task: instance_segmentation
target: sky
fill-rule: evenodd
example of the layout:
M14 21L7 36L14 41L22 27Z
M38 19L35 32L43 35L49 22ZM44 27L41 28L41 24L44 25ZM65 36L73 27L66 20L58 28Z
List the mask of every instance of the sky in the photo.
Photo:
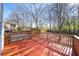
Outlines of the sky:
M11 12L16 8L16 4L14 3L4 3L3 6L3 17L4 19L8 17L9 15L10 17Z
M11 12L16 8L16 4L14 3L4 3L3 6L3 17L4 19L10 16ZM70 4L73 5L73 3Z

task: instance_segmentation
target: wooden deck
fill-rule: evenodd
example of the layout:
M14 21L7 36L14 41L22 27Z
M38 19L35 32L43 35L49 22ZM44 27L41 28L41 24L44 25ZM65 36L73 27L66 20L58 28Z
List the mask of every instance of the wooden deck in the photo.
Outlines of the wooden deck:
M59 43L58 41L57 43L58 37L58 35L57 34L47 33L49 34L45 33L41 33L37 35L36 35L31 38L27 40L27 39L19 41L12 43L8 44L10 45L5 45L2 55L3 56L71 56L73 51L72 44L73 46L72 42L73 44L73 39L70 37L72 36L62 35L61 39L62 38Z

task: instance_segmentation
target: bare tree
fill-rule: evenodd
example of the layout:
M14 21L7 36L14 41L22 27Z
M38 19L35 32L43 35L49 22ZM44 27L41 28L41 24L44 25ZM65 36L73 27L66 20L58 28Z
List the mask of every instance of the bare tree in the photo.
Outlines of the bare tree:
M23 9L24 13L28 14L31 18L32 17L33 20L35 20L37 31L38 29L38 25L39 27L38 22L38 21L44 10L44 5L42 4L24 4L20 6L21 5L19 5L22 11ZM25 14L25 16L26 16L26 15Z
M79 32L79 4L77 4L77 13L78 13L78 32ZM78 34L79 34L79 33Z
M16 12L12 12L10 16L11 21L12 20L14 20L14 22L16 22L18 26L19 27L20 27L20 23L19 25L20 20L19 16Z
M68 5L69 4L60 3L56 3L52 5L53 7L51 9L54 15L55 19L53 20L56 20L57 25L59 33L61 32L65 21L65 12ZM59 41L61 39L61 35L59 35Z
M68 32L72 32L71 25L74 27L74 31L76 31L75 25L76 27L77 24L73 21L76 21L76 17L77 15L75 13L75 6L73 5L71 6L70 4L66 3L61 3L47 4L41 4L43 3L40 4L36 3L38 4L34 3L35 4L32 3L28 4L17 4L17 8L14 10L13 15L13 20L15 18L18 25L19 27L21 23L22 26L23 24L23 27L27 25L31 25L29 26L31 29L33 24L36 25L36 29L38 30L43 24L44 26L42 27L44 27L46 22L47 24L48 22L50 30L54 28L56 28L55 32L57 30L59 33L60 35L61 31L62 33L64 29L65 30ZM77 8L77 12L79 12L78 7ZM64 27L66 27L70 28L68 29ZM60 36L59 39L61 38Z

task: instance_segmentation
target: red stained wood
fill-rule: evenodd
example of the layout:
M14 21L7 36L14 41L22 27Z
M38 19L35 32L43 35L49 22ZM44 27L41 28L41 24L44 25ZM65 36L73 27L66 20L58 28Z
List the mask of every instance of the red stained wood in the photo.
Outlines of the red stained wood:
M2 55L3 56L59 56L68 55L72 55L72 52L71 54L69 53L73 51L69 51L71 50L70 46L69 46L57 43L53 42L50 42L52 41L47 39L47 34L45 33L41 33L41 34L37 36L33 36L32 39L25 40L27 39L19 41L12 43L8 44L10 45L5 45ZM52 36L50 36L52 40L56 41L56 40L53 36L56 34L52 35L54 34L49 34ZM63 40L60 42L64 42L63 43L67 41L68 42L68 39L66 40L65 41L63 37ZM70 45L71 41L68 43ZM44 39L43 37L44 35ZM70 52L67 52L68 51Z

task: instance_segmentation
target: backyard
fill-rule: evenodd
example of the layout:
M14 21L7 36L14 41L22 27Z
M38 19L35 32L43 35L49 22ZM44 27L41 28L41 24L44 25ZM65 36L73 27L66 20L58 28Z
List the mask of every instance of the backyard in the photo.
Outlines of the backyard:
M4 47L1 54L3 56L79 56L79 45L78 47L79 43L79 4L62 3L33 3L34 4L30 3L26 4L24 3L22 4L18 3L20 4L15 3L17 4L11 3L13 4L5 3L3 4L4 10L4 22L3 20L4 24Z

